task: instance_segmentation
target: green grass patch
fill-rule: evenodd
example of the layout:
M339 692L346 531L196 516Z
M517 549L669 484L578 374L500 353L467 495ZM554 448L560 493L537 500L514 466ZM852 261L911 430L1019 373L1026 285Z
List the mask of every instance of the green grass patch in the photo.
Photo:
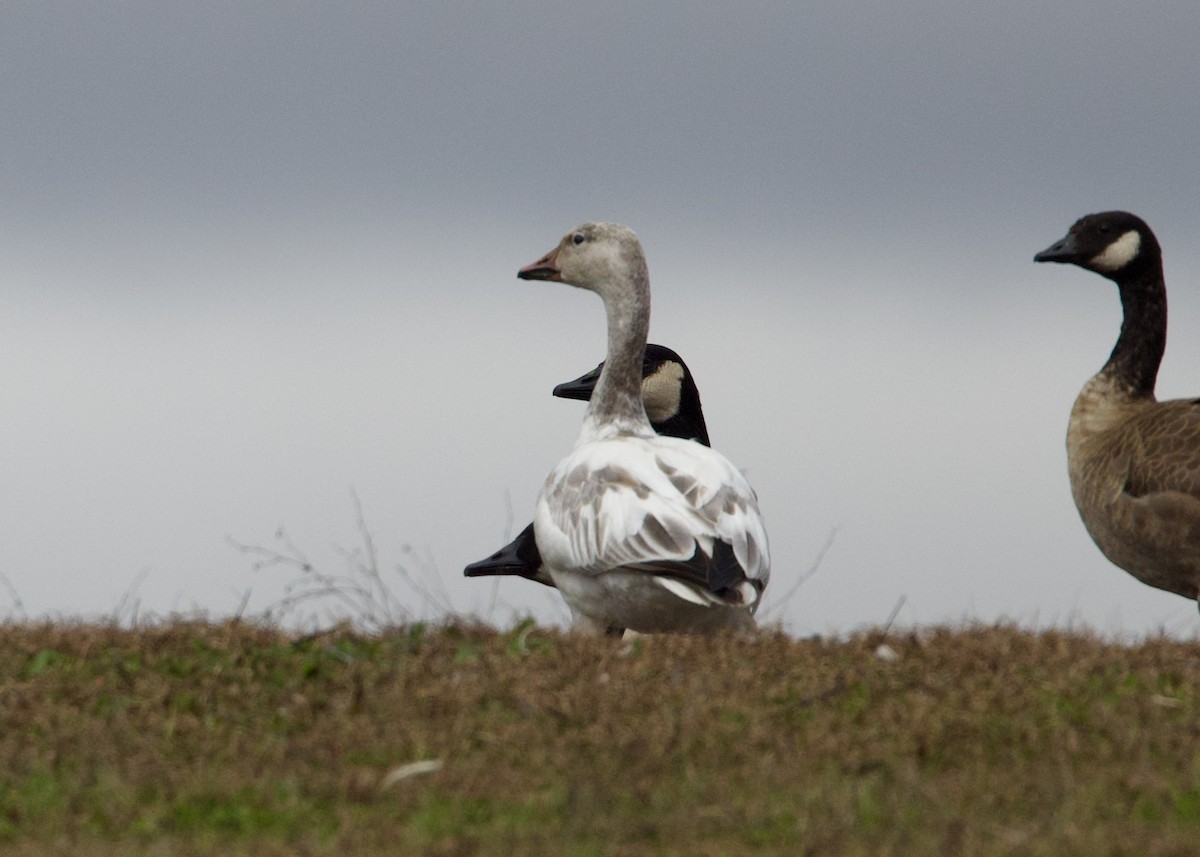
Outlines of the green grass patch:
M12 853L161 854L686 854L1189 854L1200 832L1200 645L1161 639L1123 646L1078 634L1030 633L1002 626L889 636L896 660L875 659L876 632L844 640L796 640L767 631L750 638L645 638L632 642L578 638L523 623L507 631L418 625L366 636L345 628L302 638L251 624L180 623L136 630L70 625L0 625L0 842Z

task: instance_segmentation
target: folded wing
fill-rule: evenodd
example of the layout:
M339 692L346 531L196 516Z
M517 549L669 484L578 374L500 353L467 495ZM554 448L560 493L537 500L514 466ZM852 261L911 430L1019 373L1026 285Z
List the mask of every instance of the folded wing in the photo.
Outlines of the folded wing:
M542 556L550 567L581 574L600 574L618 568L643 570L719 594L749 594L740 586L747 581L759 593L769 576L769 551L756 497L742 474L720 454L698 444L671 438L624 438L581 445L550 474L538 504L535 527Z

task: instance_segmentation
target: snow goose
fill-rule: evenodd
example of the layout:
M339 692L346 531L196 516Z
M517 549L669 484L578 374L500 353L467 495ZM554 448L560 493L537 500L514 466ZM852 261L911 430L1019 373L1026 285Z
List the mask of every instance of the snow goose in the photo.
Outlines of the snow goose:
M1126 212L1115 211L1088 215L1075 222L1066 236L1035 256L1034 261L1073 264L1112 280L1118 287L1124 314L1120 335L1104 367L1084 385L1072 408L1067 435L1068 470L1073 497L1088 533L1107 558L1145 584L1196 600L1200 586L1200 399L1157 401L1153 390L1166 343L1167 302L1160 244L1144 220Z
M630 229L613 223L586 223L566 234L555 250L519 271L520 278L563 282L595 292L603 300L608 322L608 355L592 393L575 448L549 474L538 499L534 520L535 538L544 566L576 616L576 628L600 632L614 627L642 632L705 632L725 627L750 628L770 571L767 539L754 492L742 474L722 455L699 443L655 434L642 403L640 371L649 328L650 294L648 273L641 245Z
M697 386L687 365L677 353L664 346L648 343L644 353L642 365L642 393L644 405L652 427L657 434L693 440L706 446L710 444ZM463 575L470 577L497 575L519 576L551 587L555 584L543 566L531 523L510 543L487 558L467 565ZM553 395L563 398L589 400L603 367L602 363L593 370L573 380L555 386ZM624 629L610 628L605 631L618 634Z

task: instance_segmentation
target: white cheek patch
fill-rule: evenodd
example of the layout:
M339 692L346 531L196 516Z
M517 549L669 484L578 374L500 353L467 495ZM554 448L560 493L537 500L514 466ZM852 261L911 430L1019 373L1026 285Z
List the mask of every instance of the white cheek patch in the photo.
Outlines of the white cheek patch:
M642 386L644 405L649 420L653 423L663 423L677 415L680 407L683 372L682 365L670 360L661 365L655 372L643 379Z
M1140 251L1141 238L1139 233L1135 230L1130 230L1108 245L1104 251L1090 260L1089 265L1095 269L1106 272L1114 272L1124 267L1136 258Z

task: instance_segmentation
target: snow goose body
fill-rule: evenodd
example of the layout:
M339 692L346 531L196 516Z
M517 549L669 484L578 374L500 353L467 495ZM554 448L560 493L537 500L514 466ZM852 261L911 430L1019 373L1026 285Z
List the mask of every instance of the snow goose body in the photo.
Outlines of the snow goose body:
M617 224L592 222L572 229L550 253L519 271L520 278L564 282L599 294L609 321L607 357L594 387L576 446L548 475L538 499L533 523L536 545L545 568L575 614L577 628L599 632L615 627L644 632L699 632L750 627L769 576L769 549L755 494L742 473L718 452L690 440L656 435L645 412L641 392L641 366L649 328L650 294L648 273L642 248L632 230Z
M646 346L642 366L642 396L647 415L655 432L662 435L693 440L706 446L710 443L697 385L687 365L679 355L670 348L652 343ZM499 576L518 576L552 587L556 586L543 564L537 547L532 522L512 542L484 559L465 566L464 575L468 577ZM602 364L573 380L557 385L552 392L556 397L588 401L603 368ZM614 635L623 629L609 629Z

